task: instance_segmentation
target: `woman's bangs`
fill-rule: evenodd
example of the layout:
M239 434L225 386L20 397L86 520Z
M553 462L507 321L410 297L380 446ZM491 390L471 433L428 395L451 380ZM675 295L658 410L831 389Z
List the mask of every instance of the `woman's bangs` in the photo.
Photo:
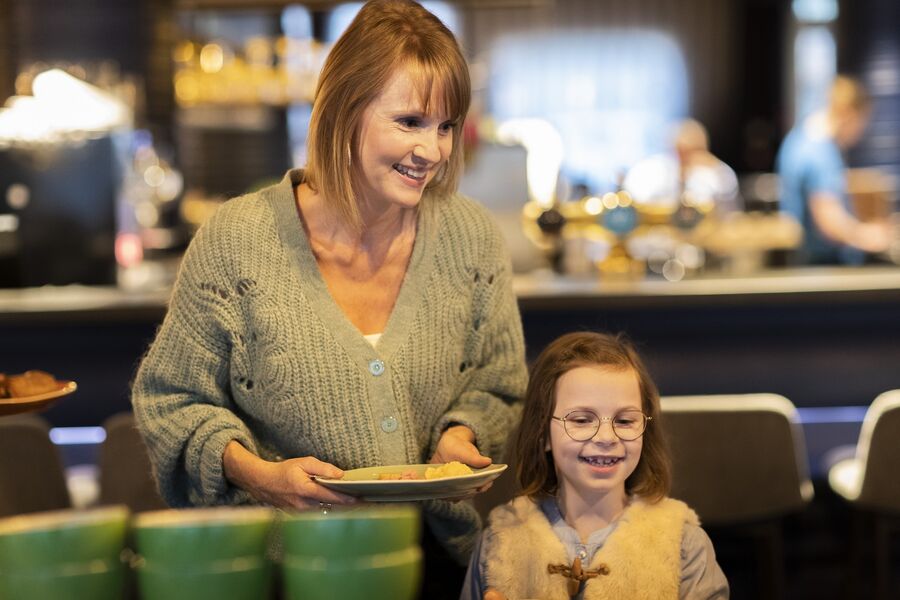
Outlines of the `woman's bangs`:
M424 111L429 114L439 114L444 116L449 120L464 120L467 109L465 105L465 94L461 88L460 81L449 64L431 63L419 63L412 71L414 80Z

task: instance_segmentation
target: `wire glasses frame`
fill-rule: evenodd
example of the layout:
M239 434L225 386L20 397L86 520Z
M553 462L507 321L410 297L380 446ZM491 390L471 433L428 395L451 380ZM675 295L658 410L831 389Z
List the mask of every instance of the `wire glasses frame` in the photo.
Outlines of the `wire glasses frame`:
M614 433L621 441L632 441L641 437L645 431L648 423L653 418L637 410L628 410L618 413L612 417L600 417L591 411L578 410L570 412L563 417L550 416L552 419L562 422L566 433L574 441L582 442L594 439L603 422L609 421Z

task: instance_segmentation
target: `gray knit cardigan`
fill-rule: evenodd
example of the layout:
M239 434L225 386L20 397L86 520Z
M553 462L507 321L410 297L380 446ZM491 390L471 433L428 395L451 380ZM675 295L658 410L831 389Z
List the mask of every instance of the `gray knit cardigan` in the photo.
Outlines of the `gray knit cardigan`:
M145 438L161 494L172 507L250 503L249 494L231 485L223 475L223 448L234 439L267 461L311 455L345 469L377 465L426 462L443 430L457 422L473 429L479 450L499 461L527 381L523 337L516 300L511 287L511 264L500 234L485 209L460 196L422 198L413 253L396 304L375 349L347 319L328 292L302 227L292 188L303 180L303 170L292 170L279 184L225 203L197 233L185 254L166 316L136 375L132 400L138 427ZM471 503L432 500L422 505L429 527L459 561L465 561L476 538L479 522Z

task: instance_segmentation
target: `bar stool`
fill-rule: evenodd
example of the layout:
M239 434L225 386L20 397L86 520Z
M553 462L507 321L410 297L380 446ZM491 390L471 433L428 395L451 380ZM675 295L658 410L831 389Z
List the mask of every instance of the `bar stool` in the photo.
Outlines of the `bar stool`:
M103 426L106 432L106 438L100 447L99 462L99 471L100 503L104 505L117 504L126 505L133 513L168 508L157 489L150 462L144 442L135 425L133 414L129 412L115 414L104 421Z
M854 507L854 534L851 544L851 558L854 576L861 579L865 530L869 524L874 525L875 585L875 594L877 598L897 597L897 592L890 594L891 564L890 552L892 536L900 530L900 478L897 473L897 460L900 455L900 390L891 390L878 396L866 411L854 456L837 462L829 469L828 478L830 488Z
M28 414L0 418L0 517L36 512L71 508L71 503L62 462L58 449L49 438L49 424L44 418Z
M662 424L669 437L673 460L673 487L671 495L688 503L698 514L703 525L716 527L756 540L760 598L785 598L785 583L782 517L802 510L813 497L813 487L809 474L803 434L796 409L787 398L774 394L744 394L670 397L661 398Z

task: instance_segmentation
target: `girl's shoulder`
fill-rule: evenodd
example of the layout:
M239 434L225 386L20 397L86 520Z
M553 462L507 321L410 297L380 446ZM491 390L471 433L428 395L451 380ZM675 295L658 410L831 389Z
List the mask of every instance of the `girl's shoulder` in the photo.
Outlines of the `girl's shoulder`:
M538 501L527 496L519 496L511 500L492 509L488 517L488 521L489 527L496 528L502 528L519 525L532 518L542 513Z
M657 518L674 518L683 520L685 524L699 526L699 519L695 511L683 501L666 496L658 500L653 500L637 496L631 498L627 512L631 512L632 516L638 517L642 515L651 515Z

